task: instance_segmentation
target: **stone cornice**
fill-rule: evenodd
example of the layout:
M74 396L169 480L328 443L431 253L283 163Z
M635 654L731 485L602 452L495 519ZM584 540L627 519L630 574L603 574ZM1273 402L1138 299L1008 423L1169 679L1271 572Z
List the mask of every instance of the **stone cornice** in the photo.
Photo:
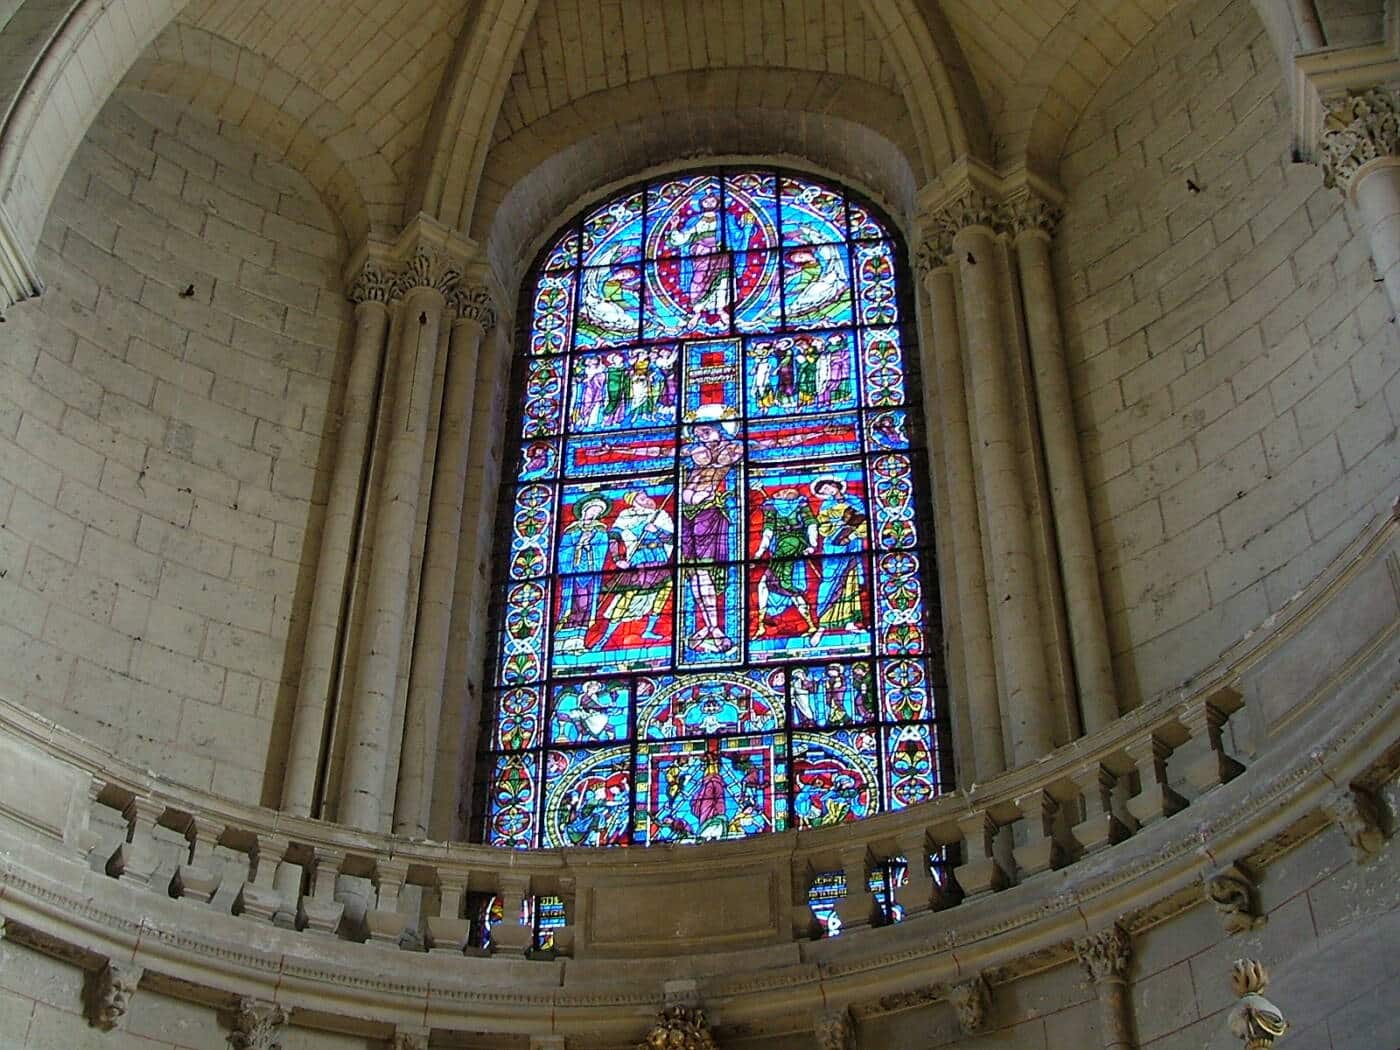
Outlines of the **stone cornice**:
M1349 194L1356 176L1361 169L1375 161L1400 156L1400 84L1389 84L1324 102L1326 115L1319 141L1325 186L1341 188L1343 194Z

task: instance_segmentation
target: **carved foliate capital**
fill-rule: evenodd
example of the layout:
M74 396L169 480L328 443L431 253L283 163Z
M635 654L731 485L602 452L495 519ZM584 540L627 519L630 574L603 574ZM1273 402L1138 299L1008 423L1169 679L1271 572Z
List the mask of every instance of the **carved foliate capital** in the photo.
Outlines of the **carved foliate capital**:
M1263 926L1267 919L1259 911L1257 904L1257 890L1252 876L1239 864L1232 864L1209 875L1202 881L1205 897L1215 906L1227 935L1233 935Z
M1384 85L1323 103L1324 115L1320 143L1325 187L1338 187L1346 194L1355 175L1362 166L1373 160L1400 155L1400 92L1395 85Z
M1011 232L1016 236L1026 232L1039 232L1052 238L1063 215L1063 209L1045 197L1032 191L1025 191L1012 198L1006 207Z
M456 259L435 247L420 245L401 268L396 276L394 295L401 298L419 287L435 289L446 297L453 292L461 278L460 265Z
M919 277L923 278L935 270L947 265L953 251L952 238L940 229L923 240L918 246L914 254L914 265Z
M369 260L360 270L351 285L348 297L351 302L358 304L369 301L384 303L388 303L393 296L396 283L396 275L387 272L374 262Z
M988 227L999 233L1010 229L1010 214L1005 204L997 198L979 189L971 188L946 203L931 215L931 228L935 238L946 241L949 245L961 230L976 226Z
M449 305L453 308L458 318L477 322L488 332L497 324L497 315L494 301L489 290L484 285L472 285L462 282L457 285L448 296Z
M394 1034L390 1046L393 1050L428 1050L430 1033L427 1029L415 1028L397 1028Z
M974 1034L984 1027L990 1003L990 990L984 978L980 974L971 980L952 986L949 992L949 1001L954 1009L964 1034Z
M818 1017L814 1025L814 1035L818 1050L856 1050L856 1037L855 1026L848 1010L843 1009L825 1013Z
M283 1027L290 1020L291 1010L275 1003L268 1003L248 997L238 999L232 1018L232 1030L228 1038L229 1047L233 1050L281 1050L280 1034Z
M1358 864L1367 863L1380 853L1385 841L1379 806L1369 794L1352 788L1347 788L1335 795L1324 804L1325 815L1342 830L1351 846L1354 858Z
M702 1007L676 1005L663 1008L658 1020L648 1032L642 1043L638 1044L638 1050L718 1050Z
M1131 937L1121 926L1116 923L1103 931L1075 942L1076 955L1087 976L1096 984L1106 980L1122 980L1126 978L1131 959Z
M128 1010L131 998L135 993L143 972L142 968L127 962L109 961L103 968L92 975L89 986L88 999L88 1019L92 1026L104 1031L109 1031L117 1027Z

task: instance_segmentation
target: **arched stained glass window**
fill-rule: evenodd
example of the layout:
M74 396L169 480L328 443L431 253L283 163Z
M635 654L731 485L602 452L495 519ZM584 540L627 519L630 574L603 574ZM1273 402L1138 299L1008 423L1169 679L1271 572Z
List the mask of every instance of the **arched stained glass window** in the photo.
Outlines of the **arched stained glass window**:
M484 841L520 848L700 842L849 821L928 800L949 786L931 563L910 353L912 333L894 232L868 203L810 178L767 169L724 170L677 175L624 191L576 219L545 251L526 292L513 477L503 488L503 527L510 539L499 586L490 722L485 735Z

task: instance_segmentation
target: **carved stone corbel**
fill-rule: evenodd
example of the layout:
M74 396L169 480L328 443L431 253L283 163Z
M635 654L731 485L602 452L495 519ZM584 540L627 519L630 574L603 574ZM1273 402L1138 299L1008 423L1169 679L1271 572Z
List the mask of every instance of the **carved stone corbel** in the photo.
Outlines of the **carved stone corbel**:
M389 1045L392 1050L428 1050L430 1030L425 1028L412 1028L398 1027L395 1032Z
M281 1050L280 1033L290 1019L291 1010L279 1004L265 1002L249 997L241 997L235 1005L228 1042L230 1050Z
M821 1050L856 1050L856 1036L854 1024L848 1009L841 1009L821 1014L814 1023L814 1034L817 1047Z
M112 960L90 975L87 988L88 1019L91 1026L103 1031L110 1031L118 1026L129 1009L131 998L135 993L143 973L143 968L127 962L121 962Z
M663 1008L658 1020L651 1028L644 1039L638 1046L638 1050L718 1050L703 1009L697 1006L674 1005Z
M1354 788L1346 788L1327 801L1323 808L1328 819L1339 826L1351 846L1354 859L1358 865L1368 863L1376 857L1384 845L1385 837L1379 806L1370 794Z
M1203 890L1206 897L1215 907L1221 919L1226 935L1232 935L1262 927L1268 919L1259 910L1256 883L1252 876L1239 864L1232 864L1204 877Z
M948 999L955 1012L963 1032L970 1035L979 1032L984 1028L990 1004L990 990L985 980L980 974L971 979L950 987Z

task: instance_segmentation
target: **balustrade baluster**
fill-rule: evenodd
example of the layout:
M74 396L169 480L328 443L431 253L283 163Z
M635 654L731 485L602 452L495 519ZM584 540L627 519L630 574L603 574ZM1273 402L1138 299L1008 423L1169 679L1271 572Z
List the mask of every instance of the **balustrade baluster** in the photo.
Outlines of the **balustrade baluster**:
M1169 785L1167 765L1175 746L1155 731L1127 744L1124 750L1137 769L1139 782L1139 792L1127 800L1125 807L1140 827L1171 816L1186 806L1186 801Z
M1223 739L1223 730L1230 717L1243 706L1242 698L1238 691L1228 688L1217 691L1205 700L1192 704L1181 718L1192 739L1188 747L1192 754L1185 769L1186 779L1199 795L1232 779L1244 771L1244 766L1225 751Z
M896 895L896 887L890 887L890 895L899 899L907 917L937 908L940 890L932 874L929 863L929 839L925 829L915 829L897 838L899 851L905 857L907 866L907 885Z
M319 847L314 850L309 864L310 876L308 892L302 899L301 908L308 929L316 933L332 935L337 934L346 906L335 897L336 881L347 857L344 851Z
M472 924L463 915L463 906L468 886L468 872L461 870L439 870L437 874L440 902L438 915L427 917L428 942L430 953L437 954L461 955L466 946Z
M501 876L498 891L502 905L502 921L492 930L491 941L494 954L521 956L534 944L534 931L532 926L522 925L520 921L524 903L531 894L531 879L529 875L514 873L506 873Z
M397 948L414 917L400 910L401 898L408 873L409 865L407 861L394 857L378 860L376 867L376 878L377 900L376 907L368 910L365 917L370 939L374 943Z
M871 859L868 847L862 843L842 850L840 854L840 864L845 876L845 894L837 904L835 909L843 931L870 926L878 921L878 903L869 888L869 879Z
M1065 851L1056 837L1060 804L1049 790L1040 790L1015 801L1023 822L1020 827L1025 840L1012 851L1020 875L1023 879L1065 864Z
M1005 888L1009 882L1008 874L994 855L995 838L999 827L986 811L977 810L957 820L963 844L963 863L955 869L954 876L967 899Z
M814 876L811 864L807 861L794 859L791 875L792 898L791 905L791 919L793 938L797 940L817 939L822 933L818 920L811 906L810 894Z
M277 884L277 871L291 845L287 837L264 835L258 837L250 855L253 865L251 881L243 889L243 912L253 918L287 928L295 927L296 900L288 901L283 891Z
M1072 774L1071 778L1083 801L1083 819L1073 825L1069 832L1077 848L1084 854L1093 853L1128 836L1129 830L1112 811L1112 794L1118 778L1101 763L1095 762Z

